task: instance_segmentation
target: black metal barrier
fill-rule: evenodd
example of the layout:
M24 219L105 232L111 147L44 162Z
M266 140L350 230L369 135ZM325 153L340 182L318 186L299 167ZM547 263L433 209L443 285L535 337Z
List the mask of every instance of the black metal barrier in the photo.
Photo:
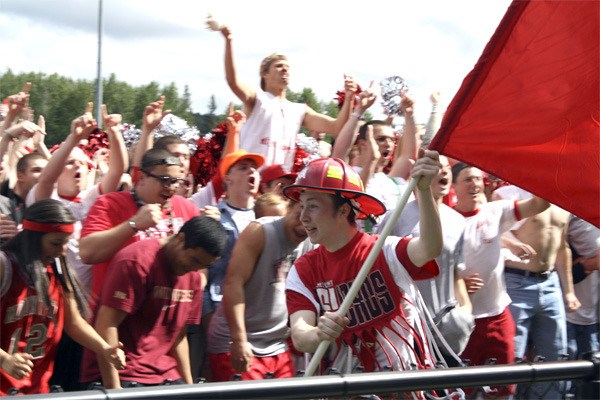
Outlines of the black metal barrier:
M399 372L385 372L319 376L313 377L215 383L202 383L191 385L181 385L161 386L121 389L98 389L86 391L19 396L20 400L30 399L83 400L200 399L298 399L350 396L364 394L401 392L462 387L476 387L517 383L528 383L552 381L577 380L581 393L576 397L586 399L600 399L600 353L592 353L588 360L564 361L466 367L428 370L415 370Z

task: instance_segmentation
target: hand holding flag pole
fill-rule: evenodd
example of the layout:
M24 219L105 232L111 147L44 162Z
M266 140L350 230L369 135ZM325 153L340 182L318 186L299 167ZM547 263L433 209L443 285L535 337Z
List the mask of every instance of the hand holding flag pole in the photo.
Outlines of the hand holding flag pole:
M407 203L408 199L419 181L418 177L410 180L405 191L399 199L395 208L372 249L362 266L341 305L337 312L340 316L345 316L349 310L357 295L359 290L369 273L374 262L378 256L386 239L389 235L392 229ZM325 340L320 342L309 364L306 369L304 376L312 376L320 364L321 360L330 344L330 341Z

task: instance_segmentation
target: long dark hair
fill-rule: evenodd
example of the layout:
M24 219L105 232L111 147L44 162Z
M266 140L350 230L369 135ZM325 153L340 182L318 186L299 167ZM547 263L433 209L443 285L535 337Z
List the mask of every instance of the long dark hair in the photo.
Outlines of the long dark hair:
M17 271L27 283L31 287L35 289L47 307L51 307L48 291L49 281L45 266L41 260L42 252L42 238L48 233L31 230L25 228L9 241L0 247L1 250L11 255L17 262ZM35 223L64 225L73 224L77 221L70 210L58 200L46 199L37 202L26 208L23 219ZM90 316L86 293L82 289L78 279L71 271L64 256L59 258L59 265L53 261L52 267L65 292L73 292L80 312L85 317Z

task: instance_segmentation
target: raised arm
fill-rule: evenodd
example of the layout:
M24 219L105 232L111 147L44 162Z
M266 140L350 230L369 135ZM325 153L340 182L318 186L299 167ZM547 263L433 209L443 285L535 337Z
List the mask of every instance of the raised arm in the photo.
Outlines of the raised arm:
M13 139L18 138L18 132L10 131L9 130L17 119L24 111L27 107L29 99L29 90L31 86L31 83L27 82L19 93L12 95L8 97L7 113L5 119L0 125L0 162L2 162L6 154L12 151L13 146L12 145ZM16 163L13 157L9 157L8 161L4 166L6 169L6 178L12 186L16 173L15 169ZM24 120L23 123L28 123L29 121Z
M436 91L431 94L432 110L426 126L425 132L423 138L422 146L427 147L430 143L434 137L441 126L442 114L439 110L440 92Z
M33 142L35 151L42 155L47 159L50 159L51 155L45 143L46 131L46 125L44 116L40 115L38 118L38 122L37 124L41 131L37 131L33 136Z
M115 191L119 188L122 175L126 170L128 165L127 152L121 131L122 129L121 124L122 118L120 114L107 114L106 104L102 106L103 121L108 137L110 154L109 155L110 159L107 172L102 178L100 187L103 193Z
M171 109L163 111L165 96L161 95L158 100L149 104L145 107L142 122L140 137L136 145L132 159L132 167L140 167L142 158L146 151L150 150L153 146L154 137L153 136L153 132L165 116L171 113Z
M367 186L370 179L375 173L377 165L382 157L377 143L374 138L373 126L368 124L364 140L359 141L358 145L361 149L357 164L361 169L359 175L365 187Z
M348 119L336 137L332 150L331 158L340 158L347 162L350 151L357 137L359 124L360 119L366 110L373 105L377 97L371 90L372 82L371 86L366 90L360 93L356 106ZM345 102L353 102L354 93L355 92L346 90Z
M31 87L31 83L27 82L19 93L12 95L8 97L8 111L3 123L0 127L1 133L13 125L17 118L24 110L27 107L30 95L29 96L29 91Z
M393 162L389 175L391 177L400 177L407 180L410 175L410 172L417 157L417 130L414 118L414 100L410 97L405 95L402 98L400 107L405 120L404 131L401 138L400 137L401 144Z
M69 156L71 152L81 140L87 138L90 133L97 128L97 124L91 113L94 104L90 102L87 107L88 111L81 116L73 120L70 133L58 149L54 152L47 165L42 172L36 187L34 195L34 201L50 198L55 185L67 162Z
M228 116L226 122L227 128L228 128L226 137L221 156L221 158L225 157L228 154L235 152L239 150L239 134L242 126L246 119L246 115L241 111L233 111L233 103L230 103Z
M42 128L30 121L23 121L11 126L4 131L0 140L0 161L4 158L5 154L9 154L8 159L5 165L7 170L6 175L6 179L9 179L12 184L16 179L16 164L21 157L28 152L24 147L29 139L36 135L44 135Z
M419 204L419 217L420 236L410 241L407 248L408 256L415 265L420 266L433 259L441 253L443 241L441 225L437 203L433 197L430 186L432 181L437 175L441 166L439 162L439 154L435 151L421 150L422 155L415 164L412 171L412 179L419 179L418 183L416 187Z
M227 26L223 26L220 30L225 40L225 55L224 59L226 80L230 88L234 93L244 104L244 110L249 116L252 111L255 103L257 93L255 89L246 84L243 83L239 80L233 51L232 40L232 34L230 28Z
M344 86L347 93L349 93L346 97L343 105L336 119L320 113L318 113L308 106L306 106L306 111L303 123L304 127L311 131L318 132L323 132L336 137L350 116L351 110L352 112L354 94L357 89L357 85L353 78L349 75L344 75Z
M252 275L257 261L265 246L265 239L264 230L261 224L253 222L242 232L233 250L232 256L227 268L227 273L223 286L223 305L232 340L231 349L231 366L237 371L244 372L248 370L253 360L253 353L250 345L247 340L245 321L245 285Z

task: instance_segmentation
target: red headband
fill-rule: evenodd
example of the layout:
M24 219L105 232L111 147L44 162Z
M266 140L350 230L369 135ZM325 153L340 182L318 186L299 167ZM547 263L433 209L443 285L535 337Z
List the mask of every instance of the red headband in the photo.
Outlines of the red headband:
M27 220L23 219L22 223L23 229L32 231L41 232L55 232L74 233L74 224L69 224L47 223L41 223Z

